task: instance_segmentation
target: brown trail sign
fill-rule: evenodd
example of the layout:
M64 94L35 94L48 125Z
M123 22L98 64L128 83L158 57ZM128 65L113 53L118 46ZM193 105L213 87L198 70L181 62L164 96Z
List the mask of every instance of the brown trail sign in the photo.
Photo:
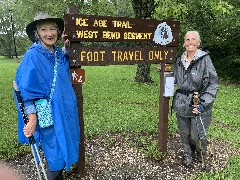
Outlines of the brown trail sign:
M85 15L75 13L77 14L65 14L65 22L68 26L66 32L69 36L69 40L72 42L86 41L119 42L151 42L155 44L158 44L153 41L154 38L158 39L155 36L155 31L160 27L160 36L162 36L162 40L170 40L163 45L170 46L177 46L178 44L179 22L175 21L167 20L161 21L152 19L130 18L121 17L101 16Z
M158 145L161 152L167 152L168 110L169 112L169 97L164 97L164 82L166 74L165 70L166 64L170 64L175 62L177 49L179 38L180 23L178 21L166 20L161 21L152 19L129 18L121 17L83 15L78 13L76 6L69 6L69 12L64 15L65 27L65 33L68 37L70 44L68 50L70 58L70 63L72 75L76 76L82 66L116 65L137 64L161 64L160 79L159 114L158 135ZM84 135L83 105L82 84L75 80L73 85L78 101L80 124L80 129L81 133L79 159L77 167L79 173L85 173L85 158ZM136 46L134 47L82 47L80 44L81 41L100 42L142 42L141 47ZM169 71L169 66L167 66L167 70ZM144 45L145 42L148 45Z
M78 66L88 66L111 65L120 65L139 64L143 63L148 64L158 64L163 61L167 63L171 63L174 61L176 53L176 47L113 47L115 48L107 47L109 48L103 47L79 47L79 45L75 43L71 43L71 49L75 49L70 53L71 60L71 65Z

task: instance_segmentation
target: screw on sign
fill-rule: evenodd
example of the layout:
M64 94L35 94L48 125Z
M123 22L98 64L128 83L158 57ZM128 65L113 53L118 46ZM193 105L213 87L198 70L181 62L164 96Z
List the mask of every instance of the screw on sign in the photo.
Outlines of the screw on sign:
M81 84L85 83L85 70L83 69L70 69L71 78L72 80L72 84L74 84L83 83Z

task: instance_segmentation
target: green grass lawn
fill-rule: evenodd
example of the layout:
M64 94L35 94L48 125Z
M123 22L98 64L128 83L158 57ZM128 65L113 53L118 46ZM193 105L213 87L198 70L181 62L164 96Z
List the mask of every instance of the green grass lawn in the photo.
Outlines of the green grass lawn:
M124 134L130 133L136 136L141 133L151 134L156 136L157 132L159 97L159 74L156 70L156 65L151 65L151 73L154 83L150 85L137 83L133 81L136 71L136 65L126 65L124 66L112 66L84 67L86 74L86 82L83 86L84 110L85 136L89 138L98 134L113 132L118 132ZM28 146L19 145L17 141L17 114L13 94L12 84L18 64L15 60L6 59L0 56L0 110L1 114L0 119L0 160L4 160L16 157L30 150ZM240 148L240 116L239 112L240 92L240 86L222 85L221 83L214 108L213 119L208 135L212 138L228 142L231 148ZM240 177L240 156L232 158L225 170L220 172L220 175L226 179L236 179ZM169 116L169 137L177 132L177 126L175 116L173 112L173 116ZM209 173L203 173L198 179L214 179L216 175Z

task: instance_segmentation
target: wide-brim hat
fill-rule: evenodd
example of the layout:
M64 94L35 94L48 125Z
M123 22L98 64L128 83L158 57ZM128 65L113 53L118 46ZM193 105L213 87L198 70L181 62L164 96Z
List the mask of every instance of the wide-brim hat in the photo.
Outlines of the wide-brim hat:
M46 21L51 21L56 22L58 29L58 39L60 38L64 30L64 20L62 18L58 18L50 16L48 13L43 12L39 12L34 18L34 21L30 23L26 26L26 32L29 38L32 42L35 42L36 41L35 34L36 26L39 22Z

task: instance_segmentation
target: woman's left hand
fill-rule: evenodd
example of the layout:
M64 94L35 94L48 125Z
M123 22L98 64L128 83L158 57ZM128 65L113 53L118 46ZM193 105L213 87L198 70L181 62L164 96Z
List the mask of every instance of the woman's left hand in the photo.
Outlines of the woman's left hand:
M70 45L70 41L68 39L68 35L67 35L63 32L62 36L62 40L64 45L64 48L67 49Z
M197 108L193 108L193 112L192 110L193 113L198 115L199 114L202 112L199 112Z
M193 113L198 115L199 114L203 112L205 108L202 104L197 105L194 109L193 107L193 112L192 110Z

